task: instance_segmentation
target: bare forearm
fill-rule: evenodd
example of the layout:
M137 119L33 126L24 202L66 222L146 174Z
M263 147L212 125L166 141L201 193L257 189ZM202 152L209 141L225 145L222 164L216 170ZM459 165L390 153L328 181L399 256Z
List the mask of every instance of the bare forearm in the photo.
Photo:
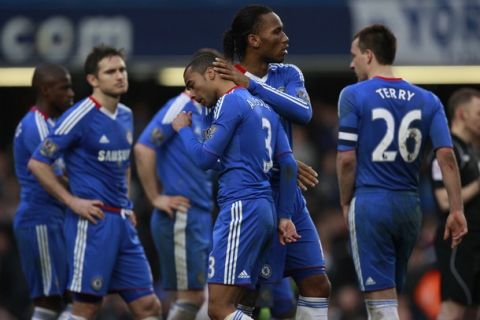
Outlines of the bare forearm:
M55 174L51 166L47 164L37 160L31 159L28 164L28 169L34 174L37 179L47 192L56 198L61 202L68 205L73 197L73 196L67 189L59 180Z
M156 176L156 156L155 151L145 146L141 145L135 145L135 157L138 175L141 183L148 198L152 202L159 194L159 189Z
M127 185L127 194L130 198L131 196L131 169L129 166L126 173Z
M351 171L347 173L345 172L341 173L339 172L338 176L339 182L340 200L340 204L343 205L349 205L351 201L353 196L354 186L354 180L355 174L353 169L352 171Z
M448 196L450 212L455 211L463 211L463 205L460 178L458 167L453 151L450 149L442 148L437 151L437 157L442 174L444 183Z
M346 153L339 152L337 156L337 175L339 187L340 197L340 204L343 206L349 205L351 201L353 196L355 179L356 169L356 160L354 157L352 158L351 154L346 157Z

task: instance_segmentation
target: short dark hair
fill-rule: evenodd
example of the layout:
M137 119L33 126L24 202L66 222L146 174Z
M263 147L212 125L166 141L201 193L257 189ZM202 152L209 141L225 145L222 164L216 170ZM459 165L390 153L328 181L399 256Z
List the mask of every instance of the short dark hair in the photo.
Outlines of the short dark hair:
M469 102L475 97L480 98L480 91L476 89L466 87L468 88L462 88L455 91L450 97L448 101L447 108L448 113L450 117L452 120L458 107Z
M45 84L50 81L56 81L63 80L64 78L69 76L69 72L67 69L60 65L49 63L45 63L37 66L34 71L32 79L32 88L35 90L36 94L40 94L41 90L41 86Z
M123 49L118 49L102 44L102 45L94 47L91 52L87 57L84 67L84 71L86 75L90 74L97 75L98 71L98 63L106 57L118 56L125 60L125 57Z
M233 62L236 57L241 60L244 56L248 44L247 39L248 35L257 32L261 21L260 16L274 11L270 7L262 5L250 5L245 7L244 7L237 12L232 22L230 29L225 32L223 38L223 48L226 58Z
M213 63L217 57L224 58L217 50L208 48L203 48L194 53L190 61L185 68L184 74L190 67L192 71L197 72L201 74L205 73L208 67L213 67Z
M204 48L198 49L198 50L194 52L191 58L192 61L196 56L197 56L201 54L208 53L210 53L218 57L223 57L222 53L217 50L213 48L204 47L206 48Z
M378 62L383 65L392 65L395 59L397 44L397 39L390 29L381 24L374 24L364 28L355 34L353 39L359 38L359 47L362 53L363 52L368 49L374 53Z

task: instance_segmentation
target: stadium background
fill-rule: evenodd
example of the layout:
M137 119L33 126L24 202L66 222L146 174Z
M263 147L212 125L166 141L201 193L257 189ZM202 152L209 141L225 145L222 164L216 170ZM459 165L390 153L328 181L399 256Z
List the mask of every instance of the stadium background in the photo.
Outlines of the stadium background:
M76 101L90 93L82 72L82 62L92 46L102 43L124 48L128 57L130 88L122 101L133 109L137 136L160 106L182 89L177 76L192 52L201 47L221 48L221 38L237 9L251 2L246 1L140 0L1 0L0 5L0 98L1 104L0 133L0 319L29 317L30 306L12 235L11 225L18 199L19 190L13 170L11 143L15 126L34 101L33 93L28 86L33 66L45 61L63 64L72 72ZM308 126L294 128L294 151L297 158L312 165L319 173L320 185L306 193L309 208L320 233L327 260L328 272L332 282L331 319L365 319L365 311L356 287L354 269L348 251L346 230L339 209L335 169L337 120L336 103L340 89L356 80L348 68L350 44L353 32L370 23L377 22L388 24L397 35L399 44L396 63L400 66L468 66L462 69L454 69L435 75L430 70L420 69L420 75L434 78L416 80L417 73L405 77L436 93L444 103L455 89L465 85L480 88L480 73L475 65L480 65L480 0L425 0L419 1L339 0L262 1L273 8L283 20L291 44L286 62L296 64L303 70L314 111L313 119ZM431 273L435 260L432 245L436 224L435 208L428 180L422 177L421 189L424 221L421 237L410 261L406 292L400 298L400 319L427 319L437 310L435 273ZM133 199L140 222L138 228L151 263L154 276L158 277L157 261L148 228L150 210L138 181L134 176ZM129 319L116 299L109 299L101 319Z

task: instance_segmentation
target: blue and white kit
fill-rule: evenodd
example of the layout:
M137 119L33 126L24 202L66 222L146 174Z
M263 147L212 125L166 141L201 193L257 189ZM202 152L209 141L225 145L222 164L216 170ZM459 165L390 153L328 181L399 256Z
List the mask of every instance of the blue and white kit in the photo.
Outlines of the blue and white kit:
M67 278L67 262L63 226L66 207L45 191L27 167L28 162L32 154L53 128L55 122L36 107L32 107L19 123L16 130L14 140L14 151L15 171L21 187L20 202L18 206L14 220L14 231L21 259L22 268L30 290L30 298L64 295ZM56 174L60 176L63 174L62 162L60 158L53 166Z
M213 111L213 122L209 129L208 139L203 143L199 143L190 127L182 128L179 132L186 147L198 165L204 169L214 168L220 171L219 180L219 190L217 199L220 209L213 233L213 248L209 258L208 282L229 285L241 285L250 286L255 285L265 257L265 252L276 229L276 217L290 215L292 204L287 195L278 210L274 208L270 183L270 173L274 160L282 165L296 165L286 135L277 115L265 102L254 97L243 88L235 87L219 99ZM282 192L294 194L296 178L286 179L284 175Z
M133 120L131 109L119 103L115 113L110 112L91 97L86 97L64 113L53 130L35 152L33 158L50 164L62 155L66 165L71 194L80 198L103 201L105 218L94 224L67 209L65 225L67 252L69 264L68 290L77 293L87 294L101 297L110 292L119 292L127 303L139 297L153 292L151 272L136 230L128 216L132 211L132 204L128 197L128 171L130 167L130 156L132 144Z
M205 118L205 108L193 100L184 92L174 98L169 100L157 113L141 134L137 143L147 146L156 152L156 170L163 189L162 193L171 196L181 195L190 200L190 208L186 211L176 210L173 220L164 212L157 209L153 211L151 219L151 232L159 257L160 263L162 287L167 290L201 290L205 287L207 261L211 243L212 225L211 213L213 208L211 175L197 166L186 151L181 139L172 128L172 121L179 112L192 112L193 131L199 142L203 141L204 134L207 124Z
M453 147L443 106L439 100L433 93L413 85L399 78L375 77L344 88L339 97L339 119L338 152L356 150L357 162L354 197L350 205L349 218L350 242L357 275L361 290L366 292L392 288L401 289L404 282L408 260L420 230L421 218L420 203L418 193L418 181L422 155L427 141L431 140L433 148Z

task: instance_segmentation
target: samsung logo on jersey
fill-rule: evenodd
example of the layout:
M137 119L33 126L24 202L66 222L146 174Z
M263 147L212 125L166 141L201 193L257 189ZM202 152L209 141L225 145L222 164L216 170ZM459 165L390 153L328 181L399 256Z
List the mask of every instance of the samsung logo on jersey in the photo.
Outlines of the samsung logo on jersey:
M111 162L125 161L129 159L131 150L129 149L125 149L121 150L99 150L97 159L102 162L106 161Z
M247 102L251 108L258 107L263 107L270 108L265 102L259 99L246 99Z

